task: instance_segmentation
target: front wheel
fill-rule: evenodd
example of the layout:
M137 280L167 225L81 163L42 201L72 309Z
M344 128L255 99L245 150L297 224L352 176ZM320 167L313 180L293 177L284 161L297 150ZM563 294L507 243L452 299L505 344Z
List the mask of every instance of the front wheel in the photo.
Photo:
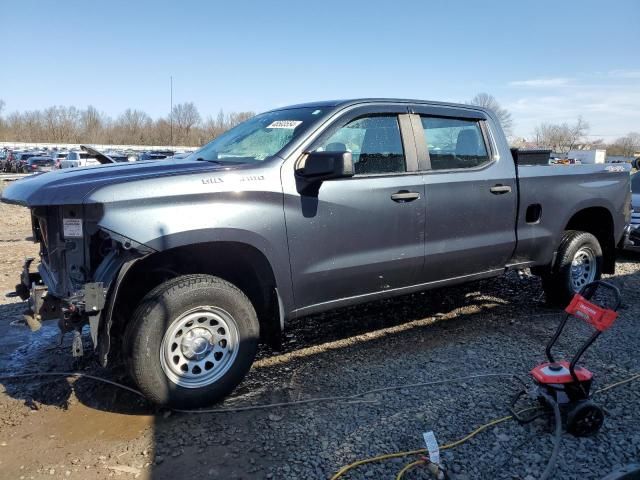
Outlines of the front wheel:
M594 235L581 231L568 230L564 233L557 253L556 260L550 271L542 275L542 283L548 303L559 306L564 307L570 302L574 294L578 292L587 284L600 279L602 270L602 250L598 240Z
M155 288L142 300L125 332L130 373L139 389L154 403L181 408L195 408L209 405L230 393L246 375L255 357L259 336L259 323L253 306L243 292L233 285L219 278L207 275L187 275L170 280Z

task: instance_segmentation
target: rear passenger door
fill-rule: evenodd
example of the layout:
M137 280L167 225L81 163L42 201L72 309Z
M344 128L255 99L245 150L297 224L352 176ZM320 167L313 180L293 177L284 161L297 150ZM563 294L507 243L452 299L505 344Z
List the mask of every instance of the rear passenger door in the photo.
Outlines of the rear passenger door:
M423 175L418 171L413 134L406 105L398 106L362 107L350 110L334 121L305 151L351 151L354 161L355 176L323 182L317 196L302 194L296 190L293 165L287 163L282 172L285 214L295 301L298 311L302 313L322 309L321 305L349 303L357 298L415 284L422 270L424 258L424 219L425 209Z
M489 120L482 111L427 106L413 109L412 123L415 132L420 168L424 171L426 220L425 235L425 265L421 281L430 282L490 272L503 269L513 254L516 242L515 226L517 207L517 188L515 180L515 166L512 158L500 158L489 128Z

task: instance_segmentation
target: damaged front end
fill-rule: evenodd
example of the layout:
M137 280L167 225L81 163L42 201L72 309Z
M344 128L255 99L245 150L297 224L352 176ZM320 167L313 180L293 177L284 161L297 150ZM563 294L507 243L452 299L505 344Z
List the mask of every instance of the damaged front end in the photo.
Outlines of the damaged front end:
M74 338L72 352L74 356L81 356L83 352L81 331L85 325L89 325L94 349L100 347L100 333L110 314L109 298L114 298L113 292L125 271L139 259L154 251L132 240L100 227L98 222L102 217L102 206L98 204L36 207L31 209L33 238L40 246L40 261L36 273L32 271L33 258L25 260L20 282L13 295L28 301L28 309L24 314L24 320L33 331L37 331L45 320L57 319L62 334L73 332Z

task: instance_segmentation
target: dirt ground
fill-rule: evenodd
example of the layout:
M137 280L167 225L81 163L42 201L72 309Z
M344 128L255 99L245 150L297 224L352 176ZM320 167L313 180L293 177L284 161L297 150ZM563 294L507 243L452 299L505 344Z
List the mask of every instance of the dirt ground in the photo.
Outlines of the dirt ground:
M0 479L215 478L225 479L282 478L330 478L341 466L367 456L423 447L422 432L433 429L442 443L458 439L482 423L504 415L509 398L518 387L505 378L422 389L406 388L346 401L233 413L181 414L156 409L132 393L86 378L43 377L0 382ZM289 326L283 353L262 348L251 372L230 398L216 408L292 401L331 395L348 395L370 389L484 372L525 372L542 358L544 345L560 318L560 313L545 306L537 278L513 274L504 278L408 296L296 320ZM550 423L542 420L523 427L514 422L501 424L442 456L454 478L465 480L479 478L536 479L542 471L551 448ZM599 479L612 469L640 458L640 381L602 394L607 407L607 422L597 437L582 440L564 435L561 457L554 479ZM119 364L105 371L91 359L89 342L85 345L86 358L74 364L68 337L60 341L55 322L32 334L20 321L23 302L0 298L0 376L36 372L78 371L131 385ZM625 302L618 325L585 358L603 385L639 372L640 264L634 256L623 255L613 281L623 289ZM14 289L24 257L37 255L37 246L25 239L32 234L26 209L0 203L0 293ZM411 457L361 467L345 478L392 478ZM405 479L429 478L424 470L410 472ZM581 339L579 330L569 332L569 340ZM560 345L560 352L571 351L570 342Z

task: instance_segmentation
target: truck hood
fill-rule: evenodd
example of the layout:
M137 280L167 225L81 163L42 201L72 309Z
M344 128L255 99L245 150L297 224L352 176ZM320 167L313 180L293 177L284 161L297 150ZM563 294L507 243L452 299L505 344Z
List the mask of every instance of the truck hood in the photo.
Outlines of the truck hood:
M82 204L87 197L93 191L104 186L161 177L199 173L234 170L248 166L246 165L228 166L205 161L190 161L183 159L175 160L161 160L126 163L118 163L89 167L63 169L41 174L36 174L14 182L4 189L1 198L3 202L31 207L53 205Z

